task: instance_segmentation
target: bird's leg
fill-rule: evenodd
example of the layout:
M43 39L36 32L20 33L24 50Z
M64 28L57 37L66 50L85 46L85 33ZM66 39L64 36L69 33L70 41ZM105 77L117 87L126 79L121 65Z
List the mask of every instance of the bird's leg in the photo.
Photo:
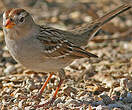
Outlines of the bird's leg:
M31 97L33 98L37 98L41 97L42 94L44 90L47 85L47 84L51 78L53 74L54 73L50 73L47 79L41 88L38 94L38 95Z
M38 94L31 97L20 97L20 99L25 99L30 98L37 99L41 97L44 90L47 85L47 84L51 78L54 73L50 73L47 79L41 88Z
M49 105L52 105L56 98L56 96L58 92L59 88L60 90L61 85L63 82L63 80L60 80L60 81L57 88L56 89L56 90L52 98L47 102L43 104L34 106L34 108L37 108L44 107L48 108Z
M46 87L48 82L51 78L53 74L50 74L42 87L39 92L39 94L42 94L45 88Z
M44 107L48 108L48 105L52 105L56 98L56 96L63 82L65 77L65 73L63 69L61 69L59 73L60 78L60 82L59 83L53 96L54 97L50 98L52 99L47 102L43 104L35 106L33 107L36 108Z

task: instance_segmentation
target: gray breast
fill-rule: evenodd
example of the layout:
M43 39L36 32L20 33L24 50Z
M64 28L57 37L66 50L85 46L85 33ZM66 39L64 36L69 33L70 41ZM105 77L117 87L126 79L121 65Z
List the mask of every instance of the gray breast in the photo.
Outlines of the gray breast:
M11 54L15 59L17 61L25 65L25 63L29 63L30 62L32 63L34 61L40 60L41 56L40 58L41 52L41 46L38 45L40 45L38 41L33 39L33 37L30 37L20 38L16 40L9 39L9 37L5 37L6 41L6 44L9 50L9 51Z

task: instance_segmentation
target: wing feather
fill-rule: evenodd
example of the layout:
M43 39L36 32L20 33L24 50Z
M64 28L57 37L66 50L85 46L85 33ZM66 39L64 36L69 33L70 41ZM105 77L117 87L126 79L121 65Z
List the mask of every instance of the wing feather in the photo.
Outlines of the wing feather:
M40 27L41 29L39 36L37 38L41 43L41 44L45 45L43 47L45 55L48 57L56 58L61 57L72 57L73 59L77 59L87 57L97 57L97 56L91 53L90 53L79 47L74 45L74 44L69 41L63 38L66 38L62 36L64 35L63 34L60 30L49 27L42 26Z

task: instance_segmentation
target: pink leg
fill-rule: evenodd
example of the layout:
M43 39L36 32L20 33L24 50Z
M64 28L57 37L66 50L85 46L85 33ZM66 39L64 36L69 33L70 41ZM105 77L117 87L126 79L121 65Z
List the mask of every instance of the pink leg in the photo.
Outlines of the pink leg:
M42 94L44 90L47 85L47 84L51 78L53 74L50 73L50 74L45 82L41 88L38 95L37 96L33 96L33 98L36 98L41 97Z
M61 79L58 85L58 87L57 87L55 92L51 100L44 104L40 105L33 106L35 107L33 108L38 108L46 106L53 104L54 100L55 102L56 96L57 95L59 88L60 90L61 85L63 82L63 80Z
M47 85L47 84L51 78L53 74L54 73L50 73L50 74L45 82L41 88L38 94L39 95L37 95L30 97L21 97L21 99L33 98L37 99L37 98L41 97L42 94L44 90Z

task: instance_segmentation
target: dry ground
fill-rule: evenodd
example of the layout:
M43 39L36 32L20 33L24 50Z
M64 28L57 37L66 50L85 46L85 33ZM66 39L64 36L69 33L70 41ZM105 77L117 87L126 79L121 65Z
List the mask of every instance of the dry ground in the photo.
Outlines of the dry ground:
M132 9L122 14L114 19L109 23L102 28L102 29L93 40L89 42L86 49L100 57L97 59L86 59L76 60L75 62L65 69L66 73L66 79L61 88L54 103L50 109L57 110L86 110L132 110L132 50ZM75 28L75 27L84 23L88 23L93 20L101 16L115 8L121 5L123 0L0 0L0 16L2 22L2 13L6 8L13 7L20 7L24 8L30 12L33 16L36 22L40 24L49 24L49 25L57 28L66 30ZM16 63L10 55L6 46L5 46L3 33L1 29L0 34L0 106L1 110L31 110L31 105L41 104L50 99L54 92L59 80L58 76L53 76L48 84L46 89L42 96L42 98L38 100L35 100L31 98L25 99L21 99L21 97L30 97L38 92L48 75L40 73L38 74L32 72L28 73L23 72L27 69Z

